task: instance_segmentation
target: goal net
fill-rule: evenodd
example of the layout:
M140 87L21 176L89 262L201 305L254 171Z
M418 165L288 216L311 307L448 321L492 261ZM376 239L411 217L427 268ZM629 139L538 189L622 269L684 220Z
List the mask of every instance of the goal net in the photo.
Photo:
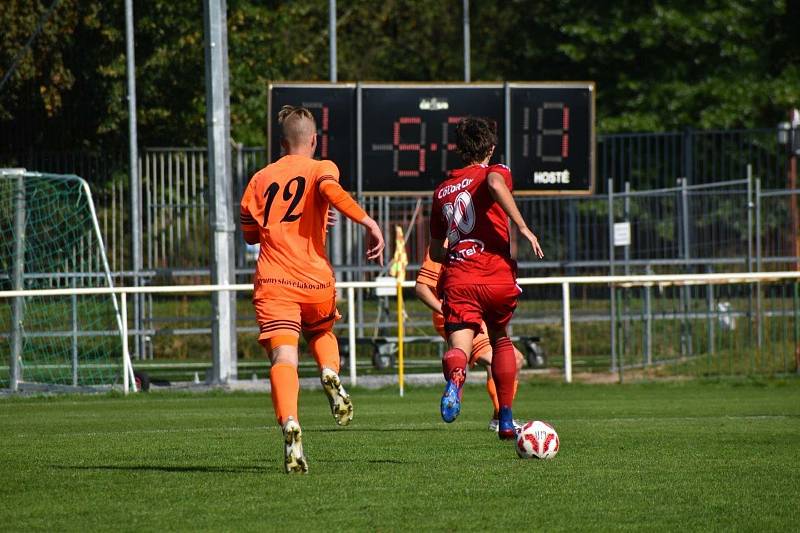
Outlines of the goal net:
M113 286L89 185L78 176L48 174L12 169L0 169L0 291L100 287ZM116 296L112 294L72 294L55 296L20 296L2 299L0 311L0 386L13 389L107 387L123 382L122 344L121 339L122 323Z

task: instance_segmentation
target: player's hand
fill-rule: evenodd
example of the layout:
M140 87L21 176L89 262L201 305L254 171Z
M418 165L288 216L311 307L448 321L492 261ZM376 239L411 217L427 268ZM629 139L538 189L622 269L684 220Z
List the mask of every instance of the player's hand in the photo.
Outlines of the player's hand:
M381 266L383 266L383 251L385 247L385 242L382 234L377 224L373 219L369 219L369 221L366 225L369 234L368 237L367 260L376 261Z
M541 260L544 256L543 251L535 234L527 228L525 228L519 231L530 243L533 250L536 256Z
M337 211L334 209L329 207L327 212L326 227L331 227L337 224L339 219Z

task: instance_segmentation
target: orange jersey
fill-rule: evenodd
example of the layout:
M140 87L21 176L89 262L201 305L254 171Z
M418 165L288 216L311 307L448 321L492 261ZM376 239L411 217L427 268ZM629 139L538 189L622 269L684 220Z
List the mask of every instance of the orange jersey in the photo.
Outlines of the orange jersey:
M326 180L339 181L339 170L331 160L319 161L299 155L288 155L258 171L251 180L242 198L240 217L243 229L258 227L260 250L254 280L254 300L265 298L307 303L327 302L334 297L334 274L326 254L326 218L329 202L319 192L319 185Z
M419 270L416 280L416 282L426 285L432 288L436 291L440 274L442 268L442 264L436 262L431 259L428 251L426 251L425 259Z

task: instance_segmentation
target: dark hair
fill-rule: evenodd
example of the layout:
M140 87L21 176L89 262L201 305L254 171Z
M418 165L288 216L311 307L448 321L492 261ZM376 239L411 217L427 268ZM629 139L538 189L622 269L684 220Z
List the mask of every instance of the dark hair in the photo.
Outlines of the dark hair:
M490 154L492 149L497 143L496 124L486 119L478 117L466 117L458 122L455 132L457 149L466 163L474 163L483 161Z

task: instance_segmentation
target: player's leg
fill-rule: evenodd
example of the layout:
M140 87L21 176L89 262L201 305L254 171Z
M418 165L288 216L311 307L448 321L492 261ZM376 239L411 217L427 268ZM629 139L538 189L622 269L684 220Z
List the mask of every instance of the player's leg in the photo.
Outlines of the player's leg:
M270 377L272 403L278 424L282 427L284 446L284 466L286 472L308 472L308 467L302 444L302 432L299 422L298 411L299 379L297 370L298 364L298 343L300 328L299 305L288 302L280 302L258 300L254 302L260 330L259 342L266 350L271 360Z
M442 361L443 373L447 383L441 401L440 408L441 416L445 422L453 422L460 412L463 385L466 379L468 359L467 354L471 353L475 334L480 328L480 310L473 300L468 287L455 286L446 289L442 307L445 320L445 330L448 336L449 349L444 355Z
M519 291L516 285L499 285L482 287L481 302L485 311L484 316L492 348L492 356L491 371L496 386L499 405L499 420L498 435L500 439L510 439L515 437L514 424L512 410L517 378L517 363L514 346L507 334L507 325L512 317Z
M511 438L515 435L512 409L516 385L517 371L513 345L507 335L506 327L494 325L489 331L493 349L491 372L496 388L499 406L498 413L498 433L501 439Z
M472 329L466 328L449 332L448 338L449 349L445 353L442 360L443 373L446 381L446 387L441 399L440 410L443 420L449 423L454 421L460 412L463 387L466 377L468 360L466 355L471 349L474 333Z
M485 367L487 374L486 389L494 408L492 417L488 425L488 429L497 433L499 425L499 403L496 386L491 373L492 352L488 335L479 334L474 341L473 358L476 364ZM515 400L517 394L519 381L519 372L524 364L524 357L520 351L514 345L517 373L517 377L514 382L513 397ZM475 353L479 346L479 339L483 335L486 339L486 343L490 348L477 355ZM512 423L517 430L521 429L522 423L515 418ZM471 367L475 365L471 362Z
M332 330L334 323L340 316L336 308L335 298L328 302L317 304L305 304L301 307L303 334L309 346L309 350L316 361L320 372L320 379L323 390L328 398L333 417L338 425L348 425L353 417L353 404L351 398L344 388L339 376L340 364L340 357L337 339Z
M486 369L487 376L486 387L487 393L493 406L493 414L488 425L490 430L496 431L499 406L494 381L491 375L491 370L492 352L490 340L486 332L486 328L485 324L481 324L481 331L477 333L473 341L473 345L472 352L469 364L471 369L478 365Z

